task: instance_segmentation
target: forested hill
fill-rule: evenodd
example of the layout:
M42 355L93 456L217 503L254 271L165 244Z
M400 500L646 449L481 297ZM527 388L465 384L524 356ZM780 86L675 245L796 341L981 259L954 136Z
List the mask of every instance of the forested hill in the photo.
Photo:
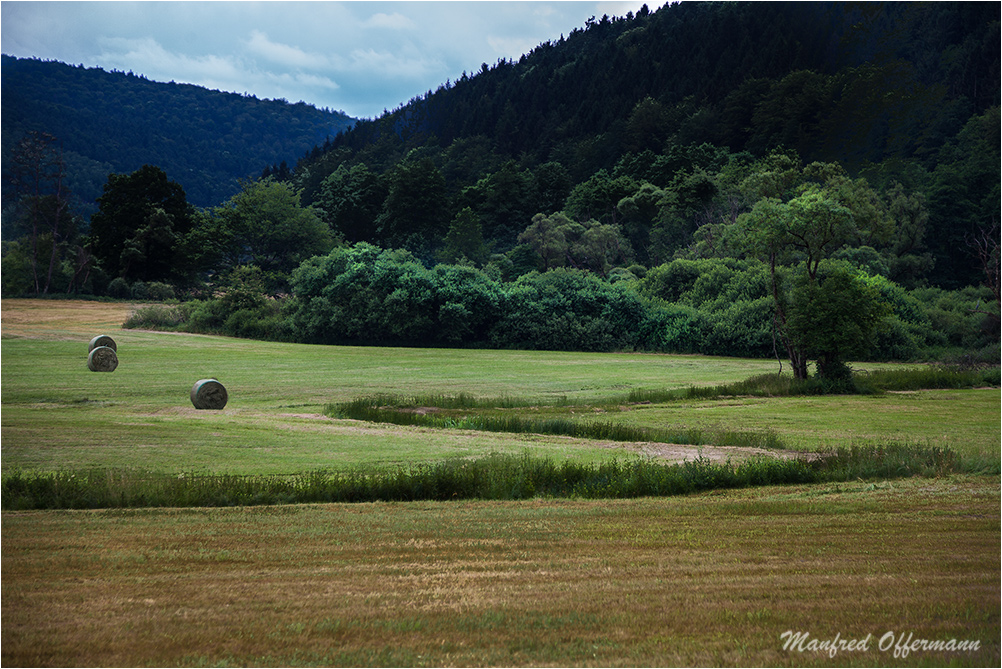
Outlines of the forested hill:
M27 131L41 131L53 135L62 143L70 187L80 204L79 211L90 215L110 173L130 173L145 164L157 165L184 188L189 202L204 207L217 205L239 191L239 179L257 178L269 166L293 163L313 146L322 144L355 121L343 113L317 109L310 105L222 92L186 84L153 82L141 76L34 59L20 59L4 55L2 59L2 131L4 172L16 141Z
M568 35L540 45L516 62L503 60L440 86L377 119L364 121L298 161L293 181L304 190L304 204L317 204L333 228L348 240L407 247L427 258L428 238L442 238L454 217L467 205L477 215L490 248L507 252L535 213L562 211L602 219L594 208L575 207L568 194L601 174L635 180L618 198L634 194L643 182L665 190L686 176L704 173L712 184L675 241L653 253L646 234L631 242L641 262L661 261L689 243L707 204L727 197L725 166L760 158L775 150L794 151L802 162L835 162L883 192L896 182L923 199L929 215L923 241L936 261L927 279L947 283L975 281L963 242L964 234L998 214L999 4L993 3L837 3L684 2L621 17L600 17ZM612 201L604 222L625 222ZM536 190L532 197L517 191L526 178ZM442 200L435 201L438 180L442 182Z
M506 156L528 155L532 160L563 159L582 177L601 167L611 168L623 152L698 142L761 153L781 145L798 151L804 160L839 160L856 167L892 156L928 155L956 133L971 116L999 103L999 5L992 3L827 3L685 2L635 16L594 19L565 38L543 44L517 62L503 60L440 87L375 121L361 123L333 147L359 149L394 135L410 147L428 144L446 146L458 138L489 136L494 150ZM648 97L656 104L637 108Z

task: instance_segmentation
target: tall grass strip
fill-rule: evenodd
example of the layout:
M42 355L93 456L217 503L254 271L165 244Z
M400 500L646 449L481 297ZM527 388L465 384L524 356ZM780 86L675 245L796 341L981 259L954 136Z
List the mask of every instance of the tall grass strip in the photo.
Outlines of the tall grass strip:
M962 464L952 450L889 445L833 450L813 459L756 458L738 463L712 461L702 458L680 463L667 463L647 458L589 464L523 455L493 454L477 460L455 459L386 471L373 469L315 470L292 476L246 476L184 473L177 475L130 470L33 473L17 471L3 477L1 498L4 510L157 507L238 506L269 504L480 499L489 500L514 500L540 497L617 498L684 495L708 490L768 485L797 484L922 476L938 476L958 471Z
M634 389L627 397L628 403L660 403L680 401L705 400L736 396L773 397L838 394L872 394L881 392L996 387L1002 384L999 366L974 369L960 369L938 366L926 366L920 368L856 372L850 381L835 382L815 377L799 380L788 375L768 374L754 376L738 382L713 386L693 386L671 389Z
M514 414L500 415L482 415L472 414L459 417L440 415L434 412L412 410L412 405L391 396L383 395L325 406L325 413L333 417L409 426L470 430L501 433L558 435L586 439L626 442L650 442L691 445L738 446L781 450L785 445L775 432L740 432L680 426L657 428L633 426L612 422L574 420L569 418L528 417Z

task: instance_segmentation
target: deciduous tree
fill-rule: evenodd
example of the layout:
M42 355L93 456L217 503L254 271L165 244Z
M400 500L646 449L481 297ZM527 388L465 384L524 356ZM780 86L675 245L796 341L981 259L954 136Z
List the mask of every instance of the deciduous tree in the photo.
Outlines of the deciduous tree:
M347 242L370 241L374 239L376 232L376 221L382 210L387 194L387 189L382 178L363 164L347 167L343 164L323 181L317 203L318 212L334 233L342 235Z
M61 248L67 246L75 232L69 229L73 221L69 211L70 194L66 186L66 169L61 146L54 136L47 133L31 132L21 138L13 152L13 169L11 178L21 215L27 222L30 250L28 257L31 270L34 293L48 293L52 284ZM45 261L40 257L40 246L48 246L48 258L47 269L43 278L40 271L40 264Z
M180 239L191 231L194 218L194 210L187 202L183 188L176 182L170 180L161 168L145 165L131 174L110 174L104 189L104 194L98 199L99 209L91 218L91 249L111 277L121 276L130 280L155 281L167 281L177 278L178 269L186 265L185 259L178 257L178 244Z
M808 303L822 304L824 300L847 303L836 295L827 295L826 289L818 283L818 274L822 261L844 245L866 239L886 239L893 230L892 223L881 208L880 201L862 180L850 181L838 165L814 163L805 169L796 178L791 167L785 167L782 178L771 180L758 178L758 184L769 184L768 191L775 193L789 192L791 183L800 180L802 185L793 187L797 195L785 202L775 197L764 197L755 204L751 211L739 216L734 234L740 237L751 252L769 263L775 311L774 322L777 334L786 349L796 377L806 379L808 355L833 355L832 351L821 351L806 334L812 323L817 326L820 321L807 318L801 309L794 323L791 298L776 267L782 263L801 262L806 284L798 288L800 295L809 297ZM819 364L818 374L833 373L838 366ZM832 284L831 291L846 290L838 278ZM866 314L861 313L860 318L866 320Z
M300 194L288 182L277 182L270 178L243 184L244 188L224 205L214 210L214 216L220 220L221 229L231 236L224 262L227 266L254 265L262 269L268 289L275 291L285 289L288 275L306 259L330 251L334 244L334 239L328 228L310 207L300 207Z

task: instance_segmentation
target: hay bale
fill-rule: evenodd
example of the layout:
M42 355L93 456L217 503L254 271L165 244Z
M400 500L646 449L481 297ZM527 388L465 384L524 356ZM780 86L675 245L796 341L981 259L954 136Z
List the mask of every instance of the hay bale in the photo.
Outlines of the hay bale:
M89 353L88 360L88 367L91 371L98 372L112 372L118 367L118 359L115 349L108 346L100 346L95 348Z
M214 379L203 379L196 382L191 390L190 396L192 403L196 409L219 410L223 409L227 403L228 397L227 392L223 385Z
M117 352L117 344L110 336L104 335L100 335L93 338L90 342L88 351L90 352L99 347L108 347Z

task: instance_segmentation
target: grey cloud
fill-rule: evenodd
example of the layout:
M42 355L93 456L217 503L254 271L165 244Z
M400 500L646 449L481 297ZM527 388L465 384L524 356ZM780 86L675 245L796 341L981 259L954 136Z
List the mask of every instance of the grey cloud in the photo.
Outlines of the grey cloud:
M265 97L280 97L345 111L354 116L374 116L411 98L500 58L517 58L541 42L565 35L594 15L622 15L643 5L641 0L626 3L568 2L2 2L2 52L17 56L40 58L134 72L159 81L178 81Z
M293 68L312 69L322 69L328 65L328 59L320 54L306 52L298 47L273 41L268 38L267 34L259 30L252 30L245 44L249 52L275 64Z

